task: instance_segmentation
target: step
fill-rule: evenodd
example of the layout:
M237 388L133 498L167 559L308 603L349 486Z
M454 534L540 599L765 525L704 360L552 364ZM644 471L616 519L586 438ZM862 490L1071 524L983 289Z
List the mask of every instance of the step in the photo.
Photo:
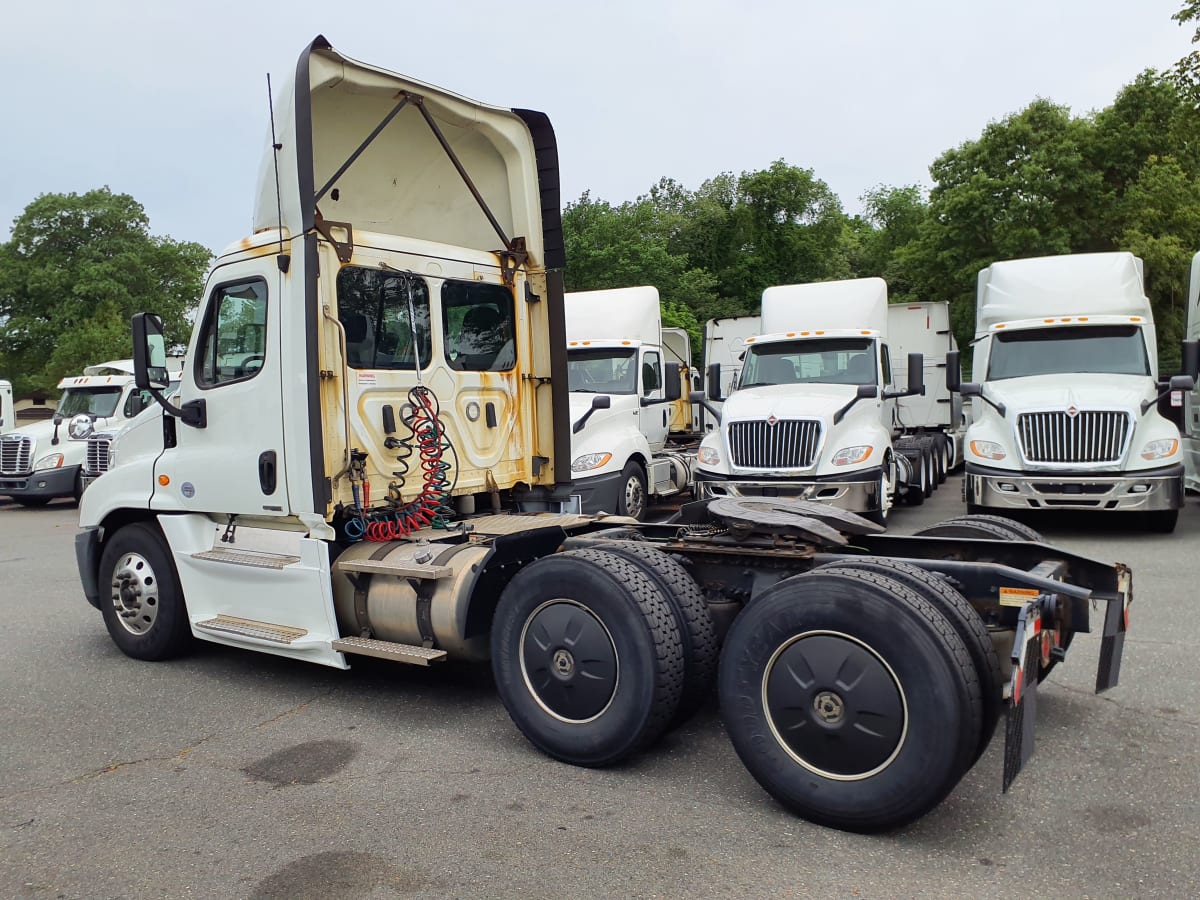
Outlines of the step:
M199 629L267 641L280 644L289 645L308 634L307 630L293 627L239 618L222 614L214 618L194 623L194 627Z
M207 560L215 562L259 568L282 569L287 566L301 562L300 557L296 556L264 552L226 548L214 548L206 551L191 554L193 559Z
M404 663L427 666L434 662L444 660L447 656L447 652L443 650L361 637L347 637L331 641L332 648L342 652L374 657Z
M362 573L426 579L438 579L451 577L454 571L450 566L426 565L408 561L394 563L381 560L362 559L335 562L335 568L342 572Z

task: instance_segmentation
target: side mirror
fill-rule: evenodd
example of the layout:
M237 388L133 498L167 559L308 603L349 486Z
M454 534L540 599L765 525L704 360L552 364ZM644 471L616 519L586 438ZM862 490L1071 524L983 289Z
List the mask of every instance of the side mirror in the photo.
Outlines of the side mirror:
M1184 341L1182 345L1182 374L1191 376L1195 379L1200 380L1200 341Z
M1169 387L1170 391L1182 391L1189 392L1195 389L1196 383L1196 379L1191 375L1176 375L1169 378Z
M59 412L55 412L52 418L52 423L56 426L60 426L64 420L64 416Z
M953 393L960 391L961 381L961 364L959 351L951 351L946 354L946 387L949 392Z
M924 361L922 353L908 353L908 385L907 392L911 395L925 395L925 387L923 379L924 369Z
M878 389L876 385L869 384L857 385L856 397L859 399L867 399L877 397Z
M608 395L597 395L592 398L591 407L592 410L608 409L611 407L611 397Z
M707 391L706 395L708 400L719 402L724 399L721 392L721 365L718 363L712 363L707 367L706 374L706 387Z
M156 389L161 390L167 388L169 378L166 366L166 351L161 318L151 313L136 313L132 320L135 385L142 390Z
M674 362L667 362L664 366L665 386L665 399L668 401L676 401L682 398L681 372L679 364Z
M130 397L130 418L134 417L142 412L146 407L146 399L140 392Z
M967 383L961 383L959 387L959 391L963 397L969 397L982 396L982 384L969 382Z

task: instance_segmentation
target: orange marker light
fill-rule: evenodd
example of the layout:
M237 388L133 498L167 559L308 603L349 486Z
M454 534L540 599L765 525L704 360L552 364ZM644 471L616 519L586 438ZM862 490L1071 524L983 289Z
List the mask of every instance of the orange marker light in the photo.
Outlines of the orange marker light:
M170 484L170 480L169 476L163 474L158 476L158 485L165 487Z

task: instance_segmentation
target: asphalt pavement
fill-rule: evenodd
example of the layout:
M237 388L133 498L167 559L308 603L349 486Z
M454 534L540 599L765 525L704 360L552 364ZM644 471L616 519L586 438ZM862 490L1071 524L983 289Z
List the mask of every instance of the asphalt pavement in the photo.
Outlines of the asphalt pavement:
M1100 697L1093 694L1099 635L1082 635L1040 692L1036 755L1006 796L1001 794L1002 742L998 739L940 808L907 829L880 836L851 835L808 824L781 809L742 768L720 725L715 699L652 750L615 770L584 770L546 759L524 741L499 704L488 667L445 666L423 669L362 659L349 673L209 644L169 663L142 663L120 655L80 591L72 549L78 511L63 501L39 510L0 508L0 896L45 898L606 897L810 896L815 897L1194 897L1200 884L1200 624L1195 603L1200 575L1200 500L1191 495L1175 535L1145 534L1129 523L1080 518L1029 522L1069 550L1134 566L1135 599L1120 686ZM891 527L901 534L963 512L959 480L952 477L925 506L898 510Z

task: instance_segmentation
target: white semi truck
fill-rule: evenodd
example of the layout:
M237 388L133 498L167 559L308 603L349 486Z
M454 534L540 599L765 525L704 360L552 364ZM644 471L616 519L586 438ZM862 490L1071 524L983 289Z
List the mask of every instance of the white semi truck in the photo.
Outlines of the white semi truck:
M222 252L209 273L175 404L165 402L164 342L158 317L143 312L133 318L136 378L161 409L160 421L128 430L118 439L118 462L82 498L76 551L83 591L122 652L156 661L181 653L197 639L339 668L361 654L417 665L490 658L500 698L518 728L539 750L571 764L602 767L644 750L704 701L716 679L726 728L741 759L767 790L800 815L839 828L876 831L911 821L940 802L985 750L1000 716L1007 715L1004 785L1032 753L1037 683L1097 608L1104 610L1099 690L1116 684L1131 592L1128 569L1047 547L1011 523L955 519L917 538L891 536L851 513L802 501L721 499L684 505L677 522L652 524L571 512L571 427L556 143L544 114L484 105L343 56L319 37L303 53L275 109L278 129L267 146L253 233Z
M0 380L0 434L16 428L13 390L10 382L6 380Z
M1144 293L1142 261L1127 252L1042 257L994 263L979 273L972 382L962 386L962 395L973 397L973 416L967 435L965 496L969 512L1040 511L1140 512L1151 530L1172 532L1183 502L1184 471L1179 428L1157 409L1165 392L1189 390L1195 385L1191 376L1175 376L1165 385L1159 384L1155 330L1150 304Z
M742 366L734 392L723 400L720 428L706 435L698 452L696 479L698 496L788 496L820 501L863 514L883 525L896 498L905 493L922 501L933 489L936 473L932 443L904 436L898 423L896 401L903 396L923 394L923 361L919 354L909 355L905 390L896 390L888 337L887 285L882 279L870 278L768 288L762 296L761 334L745 339ZM710 370L710 398L720 383Z
M1192 376L1196 383L1191 391L1185 394L1181 429L1184 448L1185 476L1186 490L1200 492L1200 252L1192 258L1189 282L1183 360L1183 374Z
M57 386L62 392L53 419L28 424L0 435L0 495L7 495L23 506L38 508L59 497L79 498L85 487L84 473L89 437L96 431L117 429L143 410L150 396L135 387L132 360L116 360L84 368L83 374L62 379Z
M672 352L668 353L661 323L660 300L656 287L640 287L565 294L568 374L572 428L572 478L585 513L608 512L640 519L650 503L691 489L695 440L674 429L691 427L691 413L681 381L688 376L679 361L687 346L675 340Z

